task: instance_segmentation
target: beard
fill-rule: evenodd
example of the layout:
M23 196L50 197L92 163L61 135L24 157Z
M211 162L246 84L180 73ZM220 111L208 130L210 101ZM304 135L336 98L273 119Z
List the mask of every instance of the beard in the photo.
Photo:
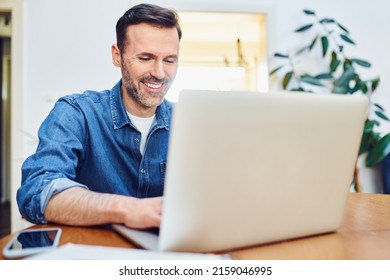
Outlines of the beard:
M131 77L130 74L125 65L122 64L121 70L122 74L122 82L127 92L128 96L138 103L140 105L145 108L152 108L157 106L161 104L169 87L169 79L158 79L154 77L149 75L143 77L138 80L138 84L153 83L163 83L164 89L160 92L144 91L140 89L140 88L134 81Z

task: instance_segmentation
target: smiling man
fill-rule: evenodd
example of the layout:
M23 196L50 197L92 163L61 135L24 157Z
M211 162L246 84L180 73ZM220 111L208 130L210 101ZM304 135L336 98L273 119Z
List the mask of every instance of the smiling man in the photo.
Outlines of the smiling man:
M121 68L122 78L112 89L100 92L88 91L81 94L72 94L59 99L52 110L39 129L39 144L35 153L26 159L22 167L22 183L16 196L21 214L32 223L46 223L51 222L70 225L95 225L113 223L121 223L134 228L159 227L161 219L162 199L172 105L164 98L177 73L181 31L175 11L154 5L140 4L129 9L118 21L116 26L117 44L112 46L112 57L114 65Z
M113 61L116 66L121 67L122 77L122 93L123 101L128 112L143 117L149 117L154 114L157 106L161 103L177 72L177 63L179 51L179 37L176 28L162 28L145 23L139 23L128 28L126 34L129 41L125 46L113 45L112 49Z

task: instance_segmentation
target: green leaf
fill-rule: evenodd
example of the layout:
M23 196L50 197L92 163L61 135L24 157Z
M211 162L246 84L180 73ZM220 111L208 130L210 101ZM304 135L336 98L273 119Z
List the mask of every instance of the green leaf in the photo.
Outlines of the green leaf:
M352 67L348 67L343 73L335 82L335 86L340 86L348 88L349 83L354 77L356 75L354 70Z
M284 77L282 85L283 85L283 89L287 89L287 87L292 77L293 73L291 70L289 73L288 71Z
M289 56L285 54L280 53L276 53L275 52L274 57L285 58L289 58Z
M356 78L358 79L355 79L356 83L354 87L349 90L349 93L353 94L354 93L360 90L362 90L362 86L363 87L360 79Z
M350 37L345 34L341 34L340 36L345 42L355 45L355 43Z
M280 66L272 70L269 74L270 77L272 75L281 69L282 67L283 69L283 65Z
M326 24L333 23L336 21L334 19L328 18L324 18L319 21L321 24Z
M343 65L343 67L344 71L345 71L350 68L353 68L352 63L350 59L345 58Z
M318 36L316 36L311 43L309 47L310 52L311 51L315 45L316 42L318 38Z
M320 81L320 80L307 74L304 74L300 76L301 81L312 85L319 86L324 86Z
M312 24L308 24L306 25L301 27L295 30L294 32L301 32L305 31L309 29L314 25Z
M367 61L361 59L354 58L350 60L352 61L351 62L355 63L363 67L369 68L371 67L371 63Z
M294 88L289 90L291 91L306 92L310 92L312 91L308 91L300 87L297 87L299 88Z
M380 78L375 78L377 79L372 80L371 89L372 92L374 92L377 88L379 84L380 80Z
M304 46L306 47L303 47L299 50L297 51L296 55L299 55L308 49L309 49L309 46Z
M326 54L329 46L329 42L327 37L326 36L322 36L321 38L322 48L322 55L324 58Z
M384 108L380 105L376 103L373 103L373 105L379 109L379 110L383 112L384 110Z
M333 77L331 73L321 73L323 74L319 74L314 77L315 78L319 80L323 79L327 80L328 79L332 79Z
M372 132L375 126L375 122L371 120L369 120L365 122L364 131L365 133L369 133Z
M331 59L330 68L331 73L335 72L340 64L341 62L342 61L338 60L337 55L335 51L333 51L331 55Z
M344 94L348 93L348 87L346 86L335 86L332 91L333 93L340 94Z
M367 82L363 81L361 81L356 75L354 79L356 83L354 87L353 88L349 88L348 92L352 94L360 90L360 91L365 94L369 91L368 90Z
M339 60L334 60L336 61L332 61L330 69L332 73L336 71L338 67L341 63L341 61Z
M344 26L339 23L336 24L340 27L338 28L340 28L345 32L348 34L349 34L349 32Z
M382 161L390 152L390 133L380 139L377 144L372 149L368 154L366 160L366 166L371 167L375 166L376 165Z
M383 112L379 111L375 111L375 114L380 118L384 120L389 121L389 119Z
M311 10L305 9L304 8L303 12L308 15L315 15L315 12Z
M357 84L359 84L359 87L361 91L365 94L368 92L368 88L366 83L363 81L361 81Z
M380 133L375 132L372 130L368 130L363 133L363 135L360 147L359 155L365 152L367 152L371 150L379 141L381 138L379 134Z

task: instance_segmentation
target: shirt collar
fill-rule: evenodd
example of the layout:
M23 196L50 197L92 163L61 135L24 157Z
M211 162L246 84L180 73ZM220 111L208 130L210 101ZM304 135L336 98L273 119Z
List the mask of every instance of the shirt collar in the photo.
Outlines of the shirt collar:
M130 124L130 120L128 116L122 100L121 89L122 80L121 80L112 88L110 96L110 103L113 123L114 129L118 129L126 125L126 124ZM156 114L156 124L158 128L165 128L169 130L171 115L172 105L169 101L165 100L157 107Z

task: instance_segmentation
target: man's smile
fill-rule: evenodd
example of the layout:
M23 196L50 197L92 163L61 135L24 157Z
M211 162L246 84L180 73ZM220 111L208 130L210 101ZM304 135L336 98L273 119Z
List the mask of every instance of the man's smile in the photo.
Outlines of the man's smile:
M143 82L143 84L144 84L148 87L154 89L158 89L162 87L163 85L163 83L155 83Z

